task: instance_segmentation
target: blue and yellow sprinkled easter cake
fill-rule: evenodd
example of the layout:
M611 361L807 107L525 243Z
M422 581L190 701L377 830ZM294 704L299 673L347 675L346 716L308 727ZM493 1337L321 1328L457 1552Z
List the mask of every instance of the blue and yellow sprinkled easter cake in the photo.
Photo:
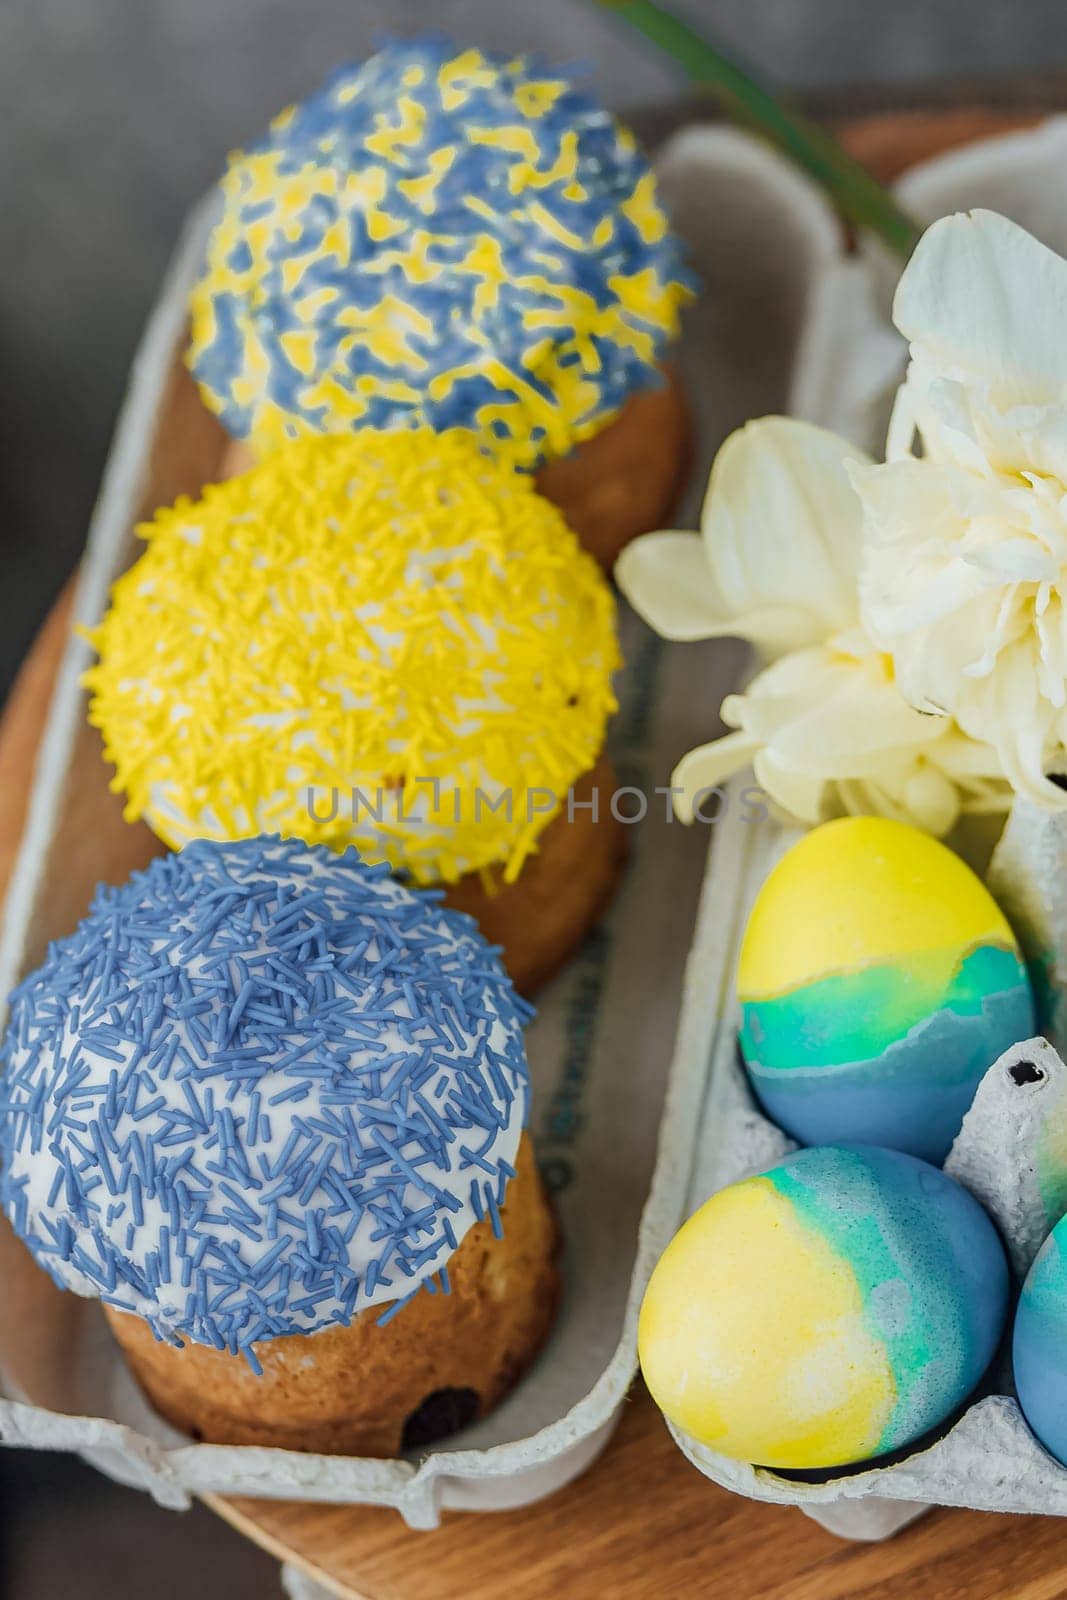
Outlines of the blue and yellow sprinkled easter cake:
M469 428L528 468L563 458L611 424L634 397L646 397L622 452L603 446L583 476L584 502L612 498L603 474L624 469L653 523L651 500L676 487L685 430L678 392L664 382L663 371L689 281L656 194L655 178L628 132L581 85L538 60L487 53L429 38L394 44L360 65L342 68L314 95L279 114L262 140L233 156L221 187L221 214L212 233L204 273L192 296L189 363L206 403L257 456L306 433L370 428ZM577 491L574 471L554 480L574 504ZM635 513L617 496L615 520Z
M33 1254L60 1286L100 1300L136 1375L158 1410L188 1434L217 1442L394 1456L481 1414L508 1389L545 1337L556 1299L555 1232L525 1133L530 1088L522 1030L530 1013L470 920L400 885L382 868L293 840L262 838L227 844L202 841L158 860L119 889L101 888L86 919L15 992L4 1048L5 1103L0 1124L2 1206Z

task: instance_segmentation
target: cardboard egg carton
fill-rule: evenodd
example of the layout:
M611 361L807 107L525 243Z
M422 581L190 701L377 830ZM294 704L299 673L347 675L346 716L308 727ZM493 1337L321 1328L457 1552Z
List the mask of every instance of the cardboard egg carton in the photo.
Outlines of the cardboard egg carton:
M1067 1515L1067 1472L1039 1444L1021 1415L1012 1387L1009 1356L1012 1306L999 1356L974 1400L937 1439L888 1466L874 1465L828 1473L823 1480L737 1462L714 1453L672 1425L671 1431L687 1459L718 1484L755 1499L798 1506L832 1532L854 1539L886 1538L933 1505L966 1506L978 1509ZM1038 1179L1043 1132L1067 1114L1067 1066L1046 1039L1035 1038L1011 1047L986 1073L944 1169L974 1194L992 1216L1006 1244L1017 1288L1050 1228L1050 1195L1056 1185ZM688 1209L693 1211L722 1186L766 1169L796 1146L754 1105L736 1043L741 1010L733 1000L724 1011L714 1046ZM764 878L770 852L751 860L743 891L747 905Z
M396 1506L412 1527L433 1527L442 1508L491 1509L520 1505L557 1489L592 1461L609 1436L636 1370L636 1316L648 1274L682 1217L710 1043L731 945L721 906L730 896L739 815L725 817L714 875L704 880L710 830L685 828L670 817L665 785L680 754L707 737L715 707L736 680L744 652L728 645L665 646L628 612L621 619L625 671L610 746L620 780L646 793L649 816L633 833L628 875L606 921L545 993L529 1035L535 1144L559 1210L565 1244L563 1304L549 1346L511 1397L484 1420L419 1460L374 1461L192 1443L155 1417L126 1372L96 1303L56 1290L4 1224L0 1228L0 1434L8 1445L75 1451L104 1471L178 1508L197 1492ZM700 444L686 523L698 515L707 468L721 438L753 413L784 408L814 285L840 246L838 228L806 186L752 141L723 130L690 130L665 149L659 164L664 190L707 288L687 323L682 355L696 407ZM78 680L91 659L87 644L74 637L62 663L34 780L28 824L11 884L0 942L0 995L39 962L50 939L69 933L86 910L96 881L120 882L161 848L144 827L124 822ZM111 584L136 556L135 523L216 476L226 441L181 364L188 290L197 273L212 215L209 202L192 215L135 361L80 575L75 614L86 625L101 618Z
M718 702L737 683L745 653L729 643L665 647L626 614L622 642L628 660L611 747L623 782L647 787L651 803L624 886L604 926L542 997L530 1037L535 1140L559 1206L566 1243L564 1305L550 1346L512 1397L481 1423L419 1460L383 1462L191 1443L152 1414L119 1359L97 1305L57 1291L0 1224L0 1436L10 1445L77 1452L105 1472L179 1508L196 1492L393 1505L414 1528L434 1526L442 1508L481 1510L521 1505L559 1488L591 1462L609 1437L636 1368L636 1316L651 1268L687 1211L740 1173L763 1168L790 1145L753 1107L737 1062L731 972L748 904L784 836L750 821L733 790L710 836L667 821L662 790L679 755L712 735ZM754 140L725 129L689 128L666 146L657 163L664 194L705 286L687 321L681 352L699 425L694 483L677 525L695 527L710 461L725 434L752 415L785 409L837 428L876 451L905 352L887 324L892 272L885 261L844 254L839 227L816 191ZM73 639L60 669L0 938L0 995L41 959L47 941L74 928L98 879L117 883L159 849L145 828L124 823L78 686L89 648ZM186 300L212 216L207 205L192 215L137 357L92 527L75 606L88 625L101 617L110 584L135 556L134 523L182 493L194 493L217 472L225 442L180 363ZM1032 1440L1002 1378L940 1441L902 1462L812 1485L745 1468L679 1443L708 1474L753 1497L799 1505L838 1533L880 1538L933 1502L1067 1514L1067 1476ZM1006 211L1064 250L1067 218L1054 204L1067 146L1065 122L933 162L901 186L906 200L925 216L978 203ZM1039 1087L991 1075L952 1157L964 1182L1001 1172L986 1194L1022 1261L1041 1227L1030 1192L1007 1179L1025 1165L1026 1111L1057 1099L1063 1066L1045 1054ZM1012 1152L991 1138L999 1094L1012 1109L1022 1143Z
M1001 1353L972 1402L933 1441L885 1466L874 1465L803 1477L728 1460L672 1427L682 1453L715 1482L755 1499L798 1506L832 1532L854 1539L884 1539L935 1505L1067 1516L1067 1471L1044 1450L1028 1428L1013 1393L1009 1353L1012 1307ZM1067 1071L1052 1043L1036 1038L1013 1047L989 1068L945 1166L985 1205L1002 1232L1018 1285L1051 1226L1067 1209ZM793 385L794 412L844 433L878 455L893 392L907 356L888 319L897 268L875 250L834 261L817 287ZM912 170L896 189L904 204L923 220L978 206L1000 210L1067 255L1067 217L1060 202L1067 149L1067 119L1056 117L1035 130L978 143ZM1067 823L1019 802L993 856L990 885L1013 920L1028 954L1043 956L1052 981L1052 1039L1067 1050L1067 900L1063 873ZM736 1045L741 1013L730 981L731 999L718 1019L688 1205L690 1214L723 1185L762 1170L796 1146L754 1104ZM764 877L795 835L768 822L750 830L729 916L740 930Z

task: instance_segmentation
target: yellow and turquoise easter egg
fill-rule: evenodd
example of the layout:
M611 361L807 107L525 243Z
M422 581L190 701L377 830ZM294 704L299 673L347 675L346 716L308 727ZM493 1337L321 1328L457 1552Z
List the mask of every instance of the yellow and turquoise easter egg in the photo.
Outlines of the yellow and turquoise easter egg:
M1025 967L1008 922L977 875L945 845L907 824L867 816L833 821L806 834L769 874L752 909L739 958L738 987L742 1010L741 1049L756 1096L777 1123L804 1144L857 1140L899 1149L937 1163L944 1159L984 1073L1006 1047L1036 1032L1033 999Z
M803 1150L762 1175L732 1185L710 1199L677 1233L652 1274L640 1313L639 1346L642 1370L653 1397L673 1425L698 1443L728 1457L770 1467L804 1469L847 1465L907 1447L946 1420L976 1386L997 1348L1007 1309L1008 1273L1004 1251L993 1225L974 1198L938 1169L902 1153L856 1144Z

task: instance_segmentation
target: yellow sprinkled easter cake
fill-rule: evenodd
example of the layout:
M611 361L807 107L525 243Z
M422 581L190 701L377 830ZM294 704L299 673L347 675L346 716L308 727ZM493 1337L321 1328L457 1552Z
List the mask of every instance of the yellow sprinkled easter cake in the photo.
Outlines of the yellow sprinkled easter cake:
M361 430L352 435L315 435L290 443L251 471L161 512L141 531L149 548L114 587L110 611L91 637L100 659L87 675L91 719L100 729L131 819L141 817L174 849L195 838L234 839L273 833L359 851L421 886L438 884L504 948L513 977L528 990L559 965L607 903L621 858L621 827L609 812L610 780L602 755L618 661L612 596L600 572L530 477L481 449L470 432Z

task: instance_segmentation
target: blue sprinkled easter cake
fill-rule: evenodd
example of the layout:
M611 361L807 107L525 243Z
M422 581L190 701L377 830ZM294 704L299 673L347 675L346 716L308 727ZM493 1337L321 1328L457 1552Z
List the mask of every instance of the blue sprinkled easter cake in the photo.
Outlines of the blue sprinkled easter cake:
M530 470L561 459L606 430L632 400L644 399L620 449L602 448L586 472L553 478L580 522L597 516L644 522L621 530L629 537L656 524L679 486L688 433L681 392L662 375L692 285L657 195L654 175L628 131L572 76L536 59L459 48L440 36L393 43L364 63L342 67L316 93L278 115L263 138L231 157L201 278L192 293L189 363L205 402L232 436L258 457L303 434L373 428L469 429ZM611 478L626 473L626 496Z
M97 896L87 918L14 993L5 1047L2 1206L37 1260L61 1286L101 1300L134 1371L159 1411L189 1434L212 1440L387 1456L418 1446L484 1412L516 1378L546 1334L555 1302L554 1229L525 1134L530 1089L522 1032L530 1013L470 919L393 881L386 868L290 839L260 838L233 843L196 842Z

